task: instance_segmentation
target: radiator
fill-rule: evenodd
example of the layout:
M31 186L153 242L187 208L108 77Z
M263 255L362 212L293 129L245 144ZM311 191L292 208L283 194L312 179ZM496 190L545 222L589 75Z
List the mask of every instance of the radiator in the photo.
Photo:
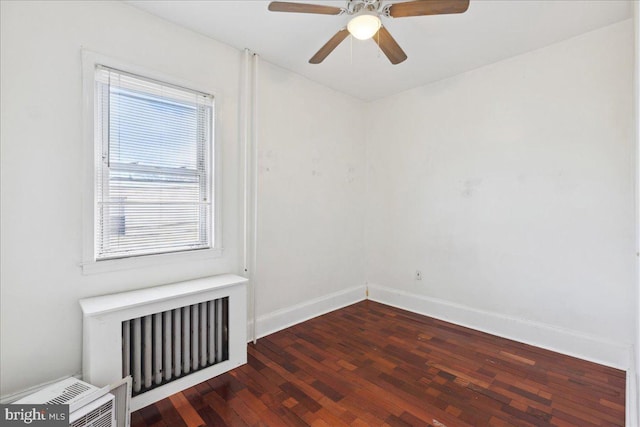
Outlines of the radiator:
M224 361L228 360L228 297L226 297L148 315L122 322L122 353L123 377L131 376L133 381L133 392L134 396L188 374Z
M110 384L123 377L131 376L133 383L131 409L135 410L203 381L246 363L246 279L235 275L222 275L128 292L84 299L80 301L83 312L83 380L98 386Z

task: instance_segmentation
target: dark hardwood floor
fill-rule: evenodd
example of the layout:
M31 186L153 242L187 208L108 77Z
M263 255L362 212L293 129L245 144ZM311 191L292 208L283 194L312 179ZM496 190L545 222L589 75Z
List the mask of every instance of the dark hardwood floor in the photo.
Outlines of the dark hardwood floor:
M369 301L365 301L297 325L259 340L257 344L248 346L248 364L151 405L132 414L132 427L229 426L305 426L461 426L624 426L625 410L625 372L483 333Z

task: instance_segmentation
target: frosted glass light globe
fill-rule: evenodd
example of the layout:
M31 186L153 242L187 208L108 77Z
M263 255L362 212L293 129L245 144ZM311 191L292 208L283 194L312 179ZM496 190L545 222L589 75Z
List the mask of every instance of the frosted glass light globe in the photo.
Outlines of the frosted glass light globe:
M366 40L372 38L378 31L381 25L380 17L373 13L363 13L351 19L347 26L348 31L356 38L360 40Z

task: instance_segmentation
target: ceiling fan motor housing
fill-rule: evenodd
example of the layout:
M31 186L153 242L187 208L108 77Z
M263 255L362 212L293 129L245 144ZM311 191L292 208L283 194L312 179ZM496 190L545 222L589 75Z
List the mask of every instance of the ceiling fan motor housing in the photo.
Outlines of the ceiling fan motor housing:
M363 11L373 12L378 13L380 12L381 0L349 0L347 4L346 13L350 15L358 14Z

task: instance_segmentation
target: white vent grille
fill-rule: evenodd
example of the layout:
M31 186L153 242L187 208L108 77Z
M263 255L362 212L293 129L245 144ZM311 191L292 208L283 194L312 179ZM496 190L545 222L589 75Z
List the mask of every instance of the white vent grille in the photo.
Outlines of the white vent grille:
M112 414L113 410L113 399L112 399L88 413L70 424L70 427L112 427L113 418Z
M65 404L67 403L76 397L89 390L91 390L89 386L79 381L78 381L64 388L61 394L50 400L44 403L47 404Z
M97 387L72 377L71 377L50 385L37 392L13 403L22 404L65 404L69 405L72 412L75 408L80 407L88 402L93 400L100 396L100 391Z
M122 322L122 338L123 376L133 376L133 395L135 396L189 374L227 360L229 356L228 333L228 313L229 299L226 297L148 315Z
M69 406L69 422L71 427L116 427L115 415L115 396L108 391L109 387L99 388L71 377L53 384L14 403L19 404L39 404L56 405L63 404ZM121 412L122 423L118 427L129 427L129 413L126 404L126 387L122 406L117 409ZM130 378L120 381L126 384L130 384Z

